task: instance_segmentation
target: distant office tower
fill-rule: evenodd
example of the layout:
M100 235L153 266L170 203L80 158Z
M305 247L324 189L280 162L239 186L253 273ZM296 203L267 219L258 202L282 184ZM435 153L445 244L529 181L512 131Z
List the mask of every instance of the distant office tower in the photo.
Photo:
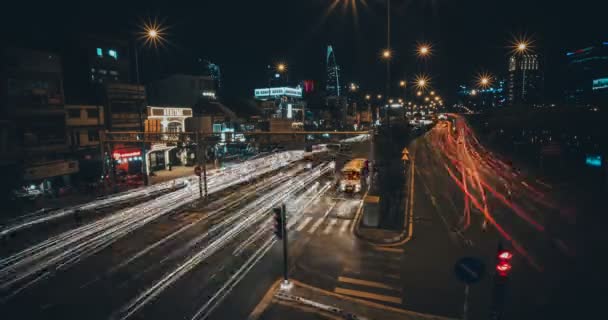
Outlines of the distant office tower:
M509 59L508 70L509 74L508 85L508 100L511 105L536 105L542 103L543 76L542 71L542 65L538 54L514 54Z
M326 62L327 72L327 77L326 90L328 96L340 96L340 86L339 77L340 67L336 63L335 54L331 45L330 44L327 48Z
M568 71L566 92L566 100L568 104L573 106L598 105L605 101L608 101L608 42L603 42L596 45L566 53L568 61Z
M209 61L207 61L207 75L211 77L214 81L216 86L216 90L219 90L221 87L221 74L219 65L216 64Z

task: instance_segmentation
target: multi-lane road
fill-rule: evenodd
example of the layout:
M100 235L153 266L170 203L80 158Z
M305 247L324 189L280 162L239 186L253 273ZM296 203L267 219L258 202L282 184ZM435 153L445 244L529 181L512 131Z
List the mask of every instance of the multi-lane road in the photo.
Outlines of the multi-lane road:
M69 208L50 218L35 216L13 222L3 228L7 234L17 230L20 237L29 230L37 230L37 241L21 241L19 237L4 237L0 264L0 309L12 319L246 319L280 276L282 269L281 245L272 234L271 209L283 203L287 204L290 261L289 272L292 278L321 292L376 303L384 306L455 318L463 317L464 287L453 274L454 261L463 256L477 256L488 265L484 280L472 287L467 303L471 319L487 318L491 302L494 255L499 241L514 251L515 257L506 301L509 318L524 319L546 314L548 308L564 297L554 281L568 282L563 273L569 271L576 252L567 220L557 209L561 204L552 196L556 188L516 170L481 145L464 119L454 115L451 121L443 121L409 143L412 162L407 169L381 174L375 183L393 187L397 181L404 184L406 201L394 201L399 207L390 211L404 215L393 221L409 221L407 236L394 245L380 245L358 238L354 231L361 215L363 194L347 195L337 192L334 183L335 166L328 162L318 162L311 170L302 162L302 152L288 152L270 155L235 165L228 169L209 174L209 201L197 204L198 186L196 179L184 178L166 185L102 200L103 213L62 227L45 229L40 226L73 214L74 208ZM302 318L302 310L283 305L268 308L262 319ZM370 140L355 143L352 153L337 155L337 167L350 157L369 156ZM380 163L395 155L380 147L373 156Z

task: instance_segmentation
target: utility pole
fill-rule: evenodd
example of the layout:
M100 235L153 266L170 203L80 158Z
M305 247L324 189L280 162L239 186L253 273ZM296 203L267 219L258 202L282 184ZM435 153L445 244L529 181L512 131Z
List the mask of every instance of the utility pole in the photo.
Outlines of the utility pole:
M149 180L147 166L147 161L145 136L145 132L142 107L138 99L137 105L139 120L139 124L140 130L142 134L141 144L142 162L142 166L143 182L145 186L149 186ZM138 59L138 51L136 42L134 40L135 70L136 68L136 80L137 90L139 94L140 84L139 66Z
M206 197L208 196L207 179L206 161L207 155L207 147L206 142L203 142L203 153L202 157L203 161L202 170L203 174L204 192L204 196Z

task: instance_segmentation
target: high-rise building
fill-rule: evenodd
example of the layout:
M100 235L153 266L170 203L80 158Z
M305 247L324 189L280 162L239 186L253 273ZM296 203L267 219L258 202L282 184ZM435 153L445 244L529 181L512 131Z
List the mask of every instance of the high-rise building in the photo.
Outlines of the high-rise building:
M608 41L603 43L566 53L568 61L568 74L566 92L565 91L567 104L574 106L595 105L603 101L608 101Z
M216 91L219 91L222 85L221 80L221 73L219 65L216 64L209 61L207 61L207 75L211 77L214 80L216 88Z
M129 83L136 78L131 76L131 51L127 40L96 35L83 35L66 47L64 55L65 91L66 101L71 104L99 104L103 97L104 86L109 83Z
M508 96L508 100L511 105L538 105L542 103L543 91L543 78L542 67L539 54L516 54L509 57L508 70L508 84L507 88Z
M340 71L339 65L337 65L334 51L332 46L328 44L326 57L327 77L326 90L328 96L340 96L341 92L339 75Z

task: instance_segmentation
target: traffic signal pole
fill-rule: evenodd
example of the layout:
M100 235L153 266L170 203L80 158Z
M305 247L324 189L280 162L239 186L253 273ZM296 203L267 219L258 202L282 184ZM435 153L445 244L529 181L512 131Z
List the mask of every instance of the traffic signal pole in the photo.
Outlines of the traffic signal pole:
M284 281L283 279L282 287L287 288L290 286L288 275L288 238L286 226L286 208L285 204L282 204L281 209L282 220L282 224L281 229L282 227L283 243L283 261L284 259L283 268L283 275Z
M502 243L499 242L497 250L497 256L496 272L494 278L494 284L492 296L492 301L490 319L495 320L503 319L507 286L508 282L508 274L511 268L511 260L513 256L511 251L504 249Z
M287 219L285 203L280 206L282 207L277 207L273 208L274 232L275 235L278 240L283 240L283 280L281 284L281 289L285 290L289 290L292 285L289 280L288 275L288 243L286 223L286 217Z

